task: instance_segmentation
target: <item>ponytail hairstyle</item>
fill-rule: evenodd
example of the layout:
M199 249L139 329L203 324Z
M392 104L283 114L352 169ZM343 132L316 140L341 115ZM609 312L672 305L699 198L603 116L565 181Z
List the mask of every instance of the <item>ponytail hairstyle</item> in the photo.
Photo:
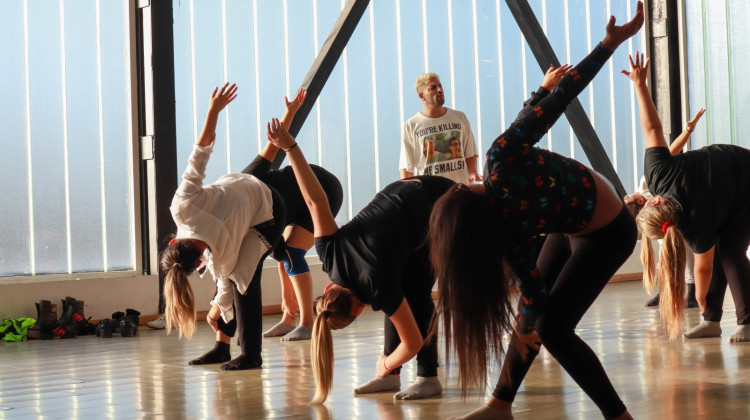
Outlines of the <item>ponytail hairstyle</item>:
M185 336L191 339L196 327L196 316L194 294L187 277L195 270L195 268L203 251L190 240L176 240L162 252L160 260L161 268L165 274L163 295L165 300L165 317L167 334L171 333L173 322L179 326L179 337Z
M430 249L430 260L438 283L439 297L426 340L435 340L442 320L445 342L446 366L449 366L452 352L457 356L462 396L466 396L468 389L475 387L485 388L487 383L487 366L489 360L493 360L503 352L502 333L512 331L512 319L513 309L510 302L513 276L507 274L505 262L502 231L498 214L491 206L487 198L473 192L463 184L455 184L434 205L429 224L427 239Z
M660 205L647 205L641 210L636 218L637 226L642 233L641 250L641 260L644 267L644 286L650 294L657 284L660 295L659 310L669 338L673 339L678 337L681 333L684 320L685 298L685 277L686 249L683 236L677 228L681 212L679 206L675 203L662 197ZM652 242L655 239L663 239L657 264L655 254Z
M333 369L334 357L331 330L341 329L349 325L357 317L351 314L354 306L352 299L353 295L350 290L342 287L335 287L327 291L317 302L317 316L314 322L311 340L311 347L312 365L316 388L315 396L310 403L315 405L324 403L331 389L333 381Z

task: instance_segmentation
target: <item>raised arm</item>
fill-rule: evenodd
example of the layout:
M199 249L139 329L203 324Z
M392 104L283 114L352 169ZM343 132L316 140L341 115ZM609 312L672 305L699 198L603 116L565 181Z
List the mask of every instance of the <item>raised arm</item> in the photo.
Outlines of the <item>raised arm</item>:
M669 147L671 155L675 155L681 152L690 137L691 133L695 130L697 123L705 112L705 109L701 108L691 120L687 121L686 126L682 133L675 139Z
M314 224L314 237L330 236L337 231L338 227L331 212L326 194L306 160L296 141L288 132L285 126L276 118L267 124L267 135L269 140L275 147L283 149L286 153L294 172L296 179L309 210Z
M288 130L295 115L306 99L307 92L304 88L300 88L292 101L289 101L286 95L284 98L286 111L280 121L281 124ZM266 144L260 154L263 158L271 162L274 160L279 148L269 141Z
M210 145L214 141L216 134L215 132L219 113L230 103L236 98L237 87L235 83L231 85L227 82L220 90L217 86L212 93L209 102L209 106L203 128L196 142L197 145L203 147Z
M644 59L644 55L636 52L634 63L633 58L630 54L629 59L631 67L631 71L622 70L621 72L630 78L633 83L639 106L640 120L646 143L646 148L657 147L669 147L664 137L662 126L657 111L650 94L647 84L648 68L650 59Z
M193 195L200 193L203 189L203 180L205 177L205 171L212 149L212 145L216 135L215 131L219 113L231 102L236 98L237 87L233 83L230 87L228 82L219 91L218 87L214 89L211 95L205 122L201 132L195 143L193 150L189 157L187 167L183 173L181 182L175 194L184 200Z

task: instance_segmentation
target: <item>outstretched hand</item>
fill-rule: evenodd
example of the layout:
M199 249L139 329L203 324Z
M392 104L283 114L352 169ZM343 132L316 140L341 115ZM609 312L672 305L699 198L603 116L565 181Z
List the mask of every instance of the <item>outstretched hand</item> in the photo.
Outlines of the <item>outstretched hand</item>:
M620 26L615 25L616 20L614 16L611 16L606 26L606 33L605 37L602 41L603 46L613 52L620 44L634 35L640 30L644 22L643 1L638 1L635 15L630 21Z
M628 56L630 62L631 70L629 71L623 69L621 72L627 76L636 84L641 83L645 83L647 79L648 75L648 69L650 58L646 58L644 61L644 54L636 52L635 55L635 62L633 59L632 54Z
M280 122L277 118L273 118L267 125L267 136L269 141L275 146L284 150L291 148L297 142Z
M307 92L305 88L300 88L292 101L289 101L285 95L284 99L287 113L291 113L293 116L297 112L304 102L307 95Z
M229 85L229 81L220 89L216 86L212 93L209 102L209 110L217 113L222 110L237 97L237 88L236 84Z
M691 120L687 121L685 129L690 132L694 131L697 124L700 119L705 112L705 109L701 108L695 115Z
M540 86L551 92L568 72L569 72L572 66L568 64L564 64L557 68L556 69L552 63L546 72L544 79Z

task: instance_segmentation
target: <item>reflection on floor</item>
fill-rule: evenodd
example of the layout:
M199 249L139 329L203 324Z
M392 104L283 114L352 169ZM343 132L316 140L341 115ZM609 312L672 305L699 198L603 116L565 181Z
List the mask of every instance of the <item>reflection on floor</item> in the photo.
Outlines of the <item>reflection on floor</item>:
M108 340L89 336L72 340L30 341L19 343L0 342L0 418L189 418L400 419L441 419L460 415L484 403L485 398L477 394L462 402L453 368L446 379L444 367L439 371L446 391L441 397L412 402L394 402L391 393L354 397L351 389L373 376L375 363L382 347L382 314L367 310L355 324L334 334L336 360L333 392L325 406L313 407L306 404L314 392L309 355L309 342L282 343L277 339L264 339L264 368L255 371L219 372L218 366L192 367L185 363L214 345L210 327L201 323L196 337L190 341L143 327L135 338L114 337ZM579 333L599 355L618 392L636 419L750 418L750 344L729 344L726 339L735 329L733 303L727 297L722 338L667 342L656 310L642 307L646 297L639 282L610 284L579 325ZM597 408L546 352L542 351L518 396L515 406L515 419L600 419ZM404 387L416 377L414 361L401 372ZM695 308L687 314L690 327L699 321ZM278 321L278 315L264 318L266 328ZM232 346L233 355L238 354L238 347Z

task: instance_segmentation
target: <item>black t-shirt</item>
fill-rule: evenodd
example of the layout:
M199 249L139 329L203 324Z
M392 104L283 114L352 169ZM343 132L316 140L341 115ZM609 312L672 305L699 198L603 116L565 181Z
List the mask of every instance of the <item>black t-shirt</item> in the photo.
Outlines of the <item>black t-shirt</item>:
M315 239L316 249L323 264L323 268L333 282L349 289L363 302L371 305L374 310L381 310L388 316L393 315L405 297L404 290L409 279L404 276L411 255L424 245L431 211L436 200L455 183L447 178L432 176L417 176L420 182L398 181L389 185L376 195L372 201L349 222L332 235ZM432 284L426 285L428 294Z
M286 212L286 225L299 225L312 233L314 228L308 208L301 193L291 165L280 169L271 169L271 162L259 155L242 172L252 175L278 191L283 199ZM332 174L326 170L316 165L310 165L313 172L320 183L327 196L332 214L336 216L341 206L343 198L343 191L339 180Z
M662 196L680 205L682 213L678 226L686 241L695 253L705 253L715 245L717 237L727 228L748 216L750 209L750 150L738 146L718 144L672 156L666 147L653 147L646 149L644 161L646 182L652 194Z

